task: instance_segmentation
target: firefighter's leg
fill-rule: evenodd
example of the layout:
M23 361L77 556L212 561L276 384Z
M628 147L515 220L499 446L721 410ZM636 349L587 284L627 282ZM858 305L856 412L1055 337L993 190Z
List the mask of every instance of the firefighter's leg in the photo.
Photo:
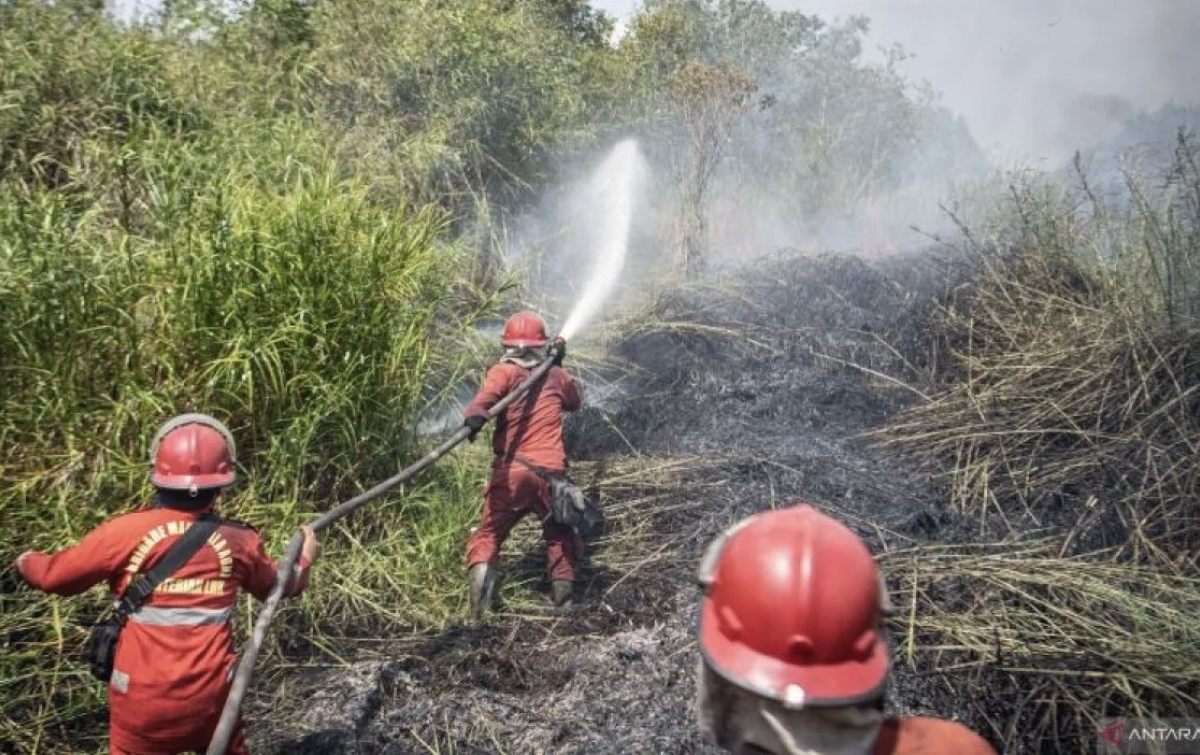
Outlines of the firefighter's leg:
M227 684L205 690L184 701L165 698L158 695L141 694L133 698L114 689L110 689L110 755L179 755L183 753L205 753L209 747L229 693ZM226 755L250 755L244 738L243 725L240 718L225 748Z
M475 618L479 620L490 606L496 575L496 566L501 547L511 531L524 512L514 503L507 476L495 476L485 491L481 523L467 541L466 554L472 611Z
M110 742L109 755L180 755L184 753L202 753L207 750L209 742L205 737L203 741L195 738L190 738L185 742L181 740L176 747L141 748L132 750ZM250 755L250 751L247 746L244 737L242 725L240 721L228 743L225 751L226 755Z
M141 748L134 750L110 743L109 751L110 755L182 755L186 753L204 753L207 749L207 743L197 746L180 744L179 748L169 747L147 749ZM225 751L226 755L250 755L240 731L230 739Z
M515 504L506 478L494 478L489 484L485 491L480 523L468 539L466 546L466 557L468 569L478 564L486 563L495 566L502 545L523 513Z
M556 606L566 607L571 604L573 597L573 585L577 567L583 548L582 539L572 527L554 521L551 511L551 492L549 483L535 476L531 475L522 480L520 490L522 497L542 522L542 534L547 547L547 571L551 581L552 599Z
M110 755L176 755L189 752L194 748L189 747L187 742L180 741L154 742L147 741L140 732L135 732L110 726L109 735L110 739L109 750Z
M573 602L573 584L576 577L577 568L583 549L582 540L572 527L556 523L551 518L543 521L543 536L547 546L547 568L551 582L552 598L555 605L566 607Z

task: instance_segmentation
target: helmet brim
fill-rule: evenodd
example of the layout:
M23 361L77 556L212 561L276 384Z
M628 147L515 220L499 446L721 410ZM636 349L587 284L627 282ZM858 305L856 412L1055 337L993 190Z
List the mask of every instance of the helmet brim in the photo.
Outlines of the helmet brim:
M500 342L502 346L513 348L537 348L544 347L548 342L548 340L510 339L502 339Z
M228 486L236 480L236 473L231 471L226 473L216 474L190 475L168 475L155 472L152 476L152 482L156 487L174 490L184 490L218 488Z
M699 625L700 649L705 662L720 676L736 686L790 708L825 708L861 704L878 698L885 690L890 668L890 650L881 632L866 660L828 665L796 666L757 652L743 644L732 640L720 631L720 624L711 600L705 599L701 608Z

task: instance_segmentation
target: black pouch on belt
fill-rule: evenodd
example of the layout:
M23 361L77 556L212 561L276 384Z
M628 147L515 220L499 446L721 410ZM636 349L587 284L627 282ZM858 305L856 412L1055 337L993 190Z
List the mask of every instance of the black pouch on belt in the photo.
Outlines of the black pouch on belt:
M91 674L98 680L108 682L112 676L116 645L125 622L125 617L114 613L103 621L91 627L87 647L87 661Z
M557 523L573 527L580 535L587 536L602 522L602 516L597 506L587 499L582 490L577 486L572 484L565 475L548 471L515 456L513 460L526 467L548 483L551 499L550 507L552 519Z

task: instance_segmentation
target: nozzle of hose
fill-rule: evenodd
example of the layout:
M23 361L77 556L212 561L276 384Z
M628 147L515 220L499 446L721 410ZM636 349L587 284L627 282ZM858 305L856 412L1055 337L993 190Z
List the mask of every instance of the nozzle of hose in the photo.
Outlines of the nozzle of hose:
M551 359L552 364L556 366L561 366L566 352L566 341L560 336L556 336L553 340L547 354Z

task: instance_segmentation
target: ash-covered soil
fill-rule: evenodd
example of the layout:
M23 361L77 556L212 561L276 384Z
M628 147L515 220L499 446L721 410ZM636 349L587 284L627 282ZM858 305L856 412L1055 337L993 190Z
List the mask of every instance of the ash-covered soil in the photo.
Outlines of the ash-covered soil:
M833 511L879 550L924 541L959 537L960 525L940 504L945 494L858 437L914 398L918 376L935 369L923 323L941 274L929 254L868 262L847 254L812 256L786 253L665 298L610 349L624 367L603 377L616 383L618 398L573 415L567 431L575 478L601 497L607 519L604 532L592 541L578 606L570 612L503 610L484 626L465 626L414 642L402 658L356 663L281 681L296 708L250 731L258 752L283 753L716 753L696 731L692 703L697 655L693 638L698 598L692 574L703 547L725 527L750 512L803 499ZM899 662L890 707L897 712L954 715L954 699L969 693L969 680L939 673L910 672ZM536 538L530 526L506 553L503 569L520 578L537 580L541 564ZM249 710L252 721L266 712Z

